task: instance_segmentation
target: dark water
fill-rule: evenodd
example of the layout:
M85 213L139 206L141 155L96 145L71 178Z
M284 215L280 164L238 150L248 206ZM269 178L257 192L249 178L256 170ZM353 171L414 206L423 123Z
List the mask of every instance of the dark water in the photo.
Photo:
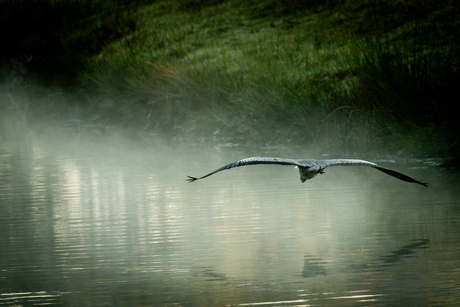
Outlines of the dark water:
M244 152L217 150L212 154L201 154L178 150L158 152L153 148L132 154L109 149L98 150L97 145L83 149L76 146L62 150L51 149L47 144L31 144L27 146L4 145L0 150L0 305L17 306L48 305L85 306L439 306L457 306L460 302L460 186L458 176L422 161L402 161L382 163L430 184L429 188L402 182L372 169L339 167L327 169L327 173L304 184L300 183L298 172L291 167L275 166L253 166L224 172L192 184L185 183L185 175L202 175L224 164L246 156Z

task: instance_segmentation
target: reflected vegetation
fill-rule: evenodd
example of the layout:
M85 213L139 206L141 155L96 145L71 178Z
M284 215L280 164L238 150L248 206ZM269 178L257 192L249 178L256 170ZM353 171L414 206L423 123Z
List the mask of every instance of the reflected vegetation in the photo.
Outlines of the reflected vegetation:
M429 188L406 184L371 169L358 168L350 174L350 170L333 169L334 176L324 176L306 184L299 183L294 167L255 166L222 173L220 177L189 185L184 180L185 174L202 168L201 163L213 167L245 154L239 149L217 149L219 154L183 151L179 145L164 151L150 147L130 152L82 143L78 147L56 148L37 140L27 145L5 144L0 149L0 260L0 305L30 306L40 304L75 306L130 306L141 305L164 306L355 306L373 302L382 305L423 305L434 303L454 306L459 299L460 208L458 204L459 188L457 175L431 166L432 161L399 161L391 166L430 182ZM300 150L295 156L309 156Z

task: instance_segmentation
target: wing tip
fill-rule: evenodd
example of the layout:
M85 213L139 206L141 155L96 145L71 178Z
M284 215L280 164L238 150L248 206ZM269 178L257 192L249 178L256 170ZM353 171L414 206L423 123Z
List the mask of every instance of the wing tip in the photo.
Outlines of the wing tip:
M187 183L191 183L199 179L199 178L194 177L190 176L187 175L188 178L185 180L189 182Z
M389 175L404 181L409 182L410 182L422 185L426 187L428 187L428 184L424 182L420 181L398 172L379 165L374 165L376 166L371 166Z

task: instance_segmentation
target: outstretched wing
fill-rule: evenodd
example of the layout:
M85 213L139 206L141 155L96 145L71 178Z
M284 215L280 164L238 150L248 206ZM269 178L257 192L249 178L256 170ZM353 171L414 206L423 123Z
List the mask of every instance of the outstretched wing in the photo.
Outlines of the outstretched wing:
M416 183L422 185L426 187L428 186L428 184L414 179L408 176L390 169L377 165L373 167L389 175L399 179L407 182L411 182Z
M337 166L335 165L342 166L369 166L373 167L377 166L377 164L372 162L367 161L358 159L331 159L327 160L316 160L316 163L320 165L324 168L330 166Z
M224 166L208 174L201 177L197 177L187 176L188 177L187 181L191 182L208 177L218 172L236 167L251 165L264 164L290 165L305 166L301 162L301 160L281 158L269 157L253 157L249 158L246 158L230 164Z
M333 159L331 160L317 160L317 163L321 165L324 168L330 166L337 166L335 165L344 166L369 166L379 170L389 175L404 181L409 182L416 183L427 187L427 184L420 181L414 179L408 176L393 170L386 168L375 163L363 160L355 159Z

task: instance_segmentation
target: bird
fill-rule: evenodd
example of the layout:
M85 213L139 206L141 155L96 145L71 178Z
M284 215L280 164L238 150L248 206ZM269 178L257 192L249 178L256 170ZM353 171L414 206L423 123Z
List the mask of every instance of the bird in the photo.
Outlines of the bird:
M319 174L324 174L324 168L331 166L368 166L376 169L403 181L419 184L427 187L428 184L417 180L403 174L379 165L375 163L359 159L328 159L324 160L308 159L295 159L271 157L251 157L242 159L233 163L228 164L212 172L201 177L197 177L187 176L186 180L190 183L206 178L221 171L243 166L263 164L288 165L294 165L299 170L301 183L303 183L307 180L312 179Z

